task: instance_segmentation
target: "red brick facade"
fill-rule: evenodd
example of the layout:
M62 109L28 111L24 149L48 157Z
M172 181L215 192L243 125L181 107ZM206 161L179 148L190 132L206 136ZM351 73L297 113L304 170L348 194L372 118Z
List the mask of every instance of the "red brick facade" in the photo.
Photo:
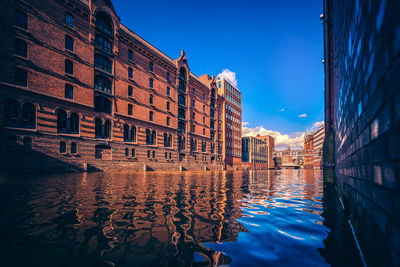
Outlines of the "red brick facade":
M200 79L191 73L184 51L179 59L173 60L120 23L119 19L110 1L60 0L7 0L1 2L1 25L0 118L1 170L12 170L19 167L34 170L65 168L69 170L95 169L141 169L145 168L164 169L193 168L222 168L221 104L223 100L217 93L215 78L207 75Z

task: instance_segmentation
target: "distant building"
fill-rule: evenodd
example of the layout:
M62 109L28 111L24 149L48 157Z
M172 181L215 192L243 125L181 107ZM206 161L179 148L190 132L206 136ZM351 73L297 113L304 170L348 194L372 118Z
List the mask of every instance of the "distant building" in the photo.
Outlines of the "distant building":
M272 136L266 135L263 136L257 135L256 138L264 141L265 143L266 141L267 151L266 149L267 157L267 167L268 169L272 169L275 168L275 164L273 158L273 153L275 150L275 140Z
M240 166L242 162L242 124L241 101L241 93L238 88L234 85L228 80L221 76L216 79L217 80L218 94L224 97L224 104L222 107L222 119L223 139L222 143L223 147L223 159L227 166Z
M322 165L323 142L325 137L325 128L323 123L316 132L310 133L306 131L304 139L303 155L304 163L304 169L321 169Z
M249 163L253 164L254 167L258 167L257 166L266 168L268 159L267 154L267 146L266 142L254 137L243 137L242 140L242 162L245 163ZM243 166L247 166L244 163ZM249 167L251 166L250 164Z
M286 150L280 151L274 151L273 155L275 164L278 162L278 164L281 163L280 167L275 166L275 168L293 169L294 168L296 169L303 165L303 150L291 150L289 146Z

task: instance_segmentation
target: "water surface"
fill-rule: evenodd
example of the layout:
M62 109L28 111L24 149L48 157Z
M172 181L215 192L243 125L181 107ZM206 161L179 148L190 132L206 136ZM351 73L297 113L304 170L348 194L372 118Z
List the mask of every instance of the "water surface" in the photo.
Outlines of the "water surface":
M227 264L234 266L319 266L342 265L355 266L360 265L357 250L344 218L337 211L337 201L324 190L321 171L292 170L276 171L225 172L127 173L92 173L37 175L0 175L0 249L2 266L202 266Z

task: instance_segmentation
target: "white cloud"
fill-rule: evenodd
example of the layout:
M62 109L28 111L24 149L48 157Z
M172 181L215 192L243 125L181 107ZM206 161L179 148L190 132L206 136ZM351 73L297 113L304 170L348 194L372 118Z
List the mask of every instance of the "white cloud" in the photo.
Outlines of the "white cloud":
M248 122L242 122L242 125L245 126L249 124Z
M242 127L242 135L245 136L252 136L254 137L258 135L256 134L265 135L269 135L275 138L275 149L277 150L284 149L289 146L290 146L291 149L301 149L303 148L304 140L304 132L297 132L290 134L283 134L279 132L265 129L263 126L253 127L255 128L246 127Z
M283 108L278 111L280 112L284 112L286 110Z
M221 73L216 76L219 77L223 77L230 81L231 83L237 87L238 82L237 81L236 77L236 73L231 71L232 70L227 69L223 69Z
M315 122L312 127L311 130L314 131L318 130L320 126L322 126L324 123L324 121L318 121L320 122Z
M297 117L303 118L307 117L307 114L301 114Z

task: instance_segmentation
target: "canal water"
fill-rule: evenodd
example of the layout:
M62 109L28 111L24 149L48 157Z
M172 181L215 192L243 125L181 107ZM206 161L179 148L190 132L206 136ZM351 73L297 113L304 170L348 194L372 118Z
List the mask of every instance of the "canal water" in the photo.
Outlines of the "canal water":
M208 266L213 265L256 266L361 266L359 254L345 214L341 209L334 186L323 186L323 171L303 170L276 170L270 171L199 172L87 173L40 175L0 175L0 266Z

